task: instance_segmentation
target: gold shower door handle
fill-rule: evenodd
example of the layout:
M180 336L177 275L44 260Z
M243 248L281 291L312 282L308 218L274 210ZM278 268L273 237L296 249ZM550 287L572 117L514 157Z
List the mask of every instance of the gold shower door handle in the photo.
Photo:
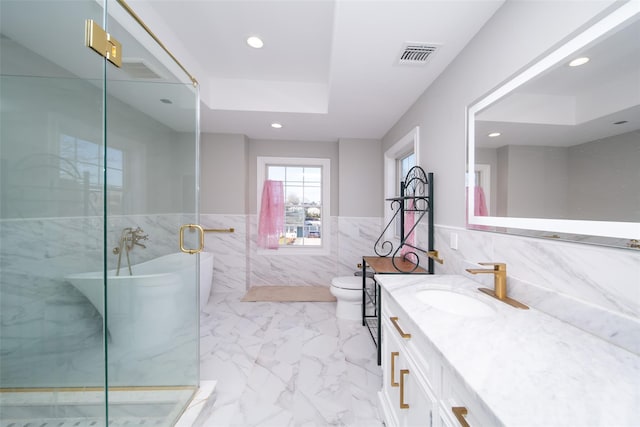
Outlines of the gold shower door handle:
M234 228L218 229L206 229L199 225L195 224L185 224L180 227L179 234L179 240L180 250L185 253L192 254L201 253L205 246L205 240L204 233L232 233L236 232ZM184 247L184 231L188 229L193 232L193 230L197 230L199 234L199 247L196 249L189 249Z
M203 250L205 245L204 238L204 229L200 225L194 224L185 224L180 227L179 232L179 243L181 252L190 254L194 254L199 253ZM196 249L189 249L184 247L184 233L186 229L189 229L190 231L197 230L199 234L199 247Z

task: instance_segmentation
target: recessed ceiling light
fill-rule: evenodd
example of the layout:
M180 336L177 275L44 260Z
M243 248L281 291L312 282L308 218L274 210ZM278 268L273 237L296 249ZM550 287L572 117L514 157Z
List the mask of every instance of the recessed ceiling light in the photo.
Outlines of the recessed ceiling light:
M283 127L282 124L274 122L274 123L271 124L271 127L277 129L279 129Z
M488 134L488 137L492 137L491 138L500 136L502 134L499 132L493 132Z
M247 38L247 44L252 47L258 49L263 47L264 45L263 41L258 37L256 36L252 36Z
M569 66L574 67L575 67L586 64L588 61L589 63L590 58L586 57L582 57L572 60L569 64Z

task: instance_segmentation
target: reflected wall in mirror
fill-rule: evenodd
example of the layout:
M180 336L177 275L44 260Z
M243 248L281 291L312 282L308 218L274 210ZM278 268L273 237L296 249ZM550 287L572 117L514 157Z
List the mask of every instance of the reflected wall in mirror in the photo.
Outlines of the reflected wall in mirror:
M468 172L468 227L472 228L540 237L548 237L638 249L640 237L640 42L640 4L630 1L576 36L468 108Z

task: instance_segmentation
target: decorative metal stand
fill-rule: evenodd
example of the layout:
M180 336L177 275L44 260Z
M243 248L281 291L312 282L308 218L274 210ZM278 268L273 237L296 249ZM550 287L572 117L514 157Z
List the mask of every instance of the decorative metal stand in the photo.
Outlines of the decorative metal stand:
M415 166L410 169L405 178L400 184L400 197L386 199L394 213L374 245L374 250L379 257L386 257L390 256L394 267L399 273L412 273L419 268L420 258L416 251L426 253L434 250L433 213L433 173L425 173L421 167ZM427 250L420 248L407 242L407 237L412 234L420 222L427 215L428 231ZM398 219L400 223L400 242L396 247L393 241L387 238L387 232L392 229ZM409 230L405 230L405 213L414 213L414 222ZM428 274L434 274L434 260L428 257ZM403 247L409 249L403 251Z

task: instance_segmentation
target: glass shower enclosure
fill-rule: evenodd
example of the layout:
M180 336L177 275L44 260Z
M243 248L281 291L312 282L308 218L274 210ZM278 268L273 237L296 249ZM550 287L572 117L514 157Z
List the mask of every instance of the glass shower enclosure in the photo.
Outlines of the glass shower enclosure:
M180 253L178 232L182 224L198 223L197 192L198 171L199 103L197 84L121 0L34 1L0 0L0 426L65 426L174 425L197 389L199 381L198 280L199 256ZM104 28L109 60L85 45L86 36L100 37Z

